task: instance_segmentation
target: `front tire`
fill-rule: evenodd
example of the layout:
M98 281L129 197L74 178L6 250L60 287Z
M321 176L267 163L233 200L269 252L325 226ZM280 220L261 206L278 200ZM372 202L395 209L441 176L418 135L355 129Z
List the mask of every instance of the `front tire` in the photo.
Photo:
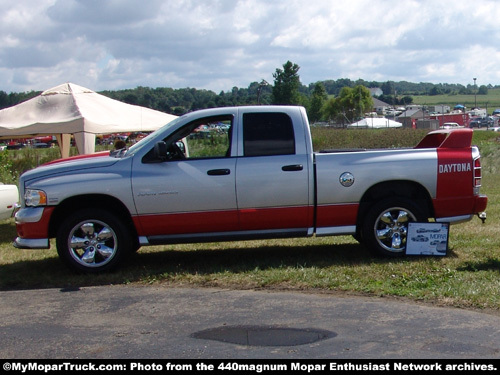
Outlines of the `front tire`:
M121 220L111 213L101 209L84 209L71 214L62 224L58 230L56 240L57 250L58 254L62 261L72 269L79 272L94 273L111 270L119 264L127 254L131 253L131 247L132 241L126 227Z
M408 224L411 222L427 222L428 217L425 209L421 208L411 200L404 198L396 198L398 197L384 200L374 205L368 212L363 223L363 238L369 249L377 255L381 255L391 257L396 257L405 255L408 230Z

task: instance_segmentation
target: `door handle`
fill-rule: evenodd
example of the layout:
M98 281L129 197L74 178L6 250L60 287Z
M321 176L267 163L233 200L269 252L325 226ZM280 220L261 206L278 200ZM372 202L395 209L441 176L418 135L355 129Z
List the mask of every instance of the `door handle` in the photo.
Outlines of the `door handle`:
M229 175L230 173L230 169L215 169L211 170L208 170L207 173L210 176L216 176Z
M303 169L303 165L301 164L296 164L294 165L287 165L282 167L282 170L285 171L302 171Z

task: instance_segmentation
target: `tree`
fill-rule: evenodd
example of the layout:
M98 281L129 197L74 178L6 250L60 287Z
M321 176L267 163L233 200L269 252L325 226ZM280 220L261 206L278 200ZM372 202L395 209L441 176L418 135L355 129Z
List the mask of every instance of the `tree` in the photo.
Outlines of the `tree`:
M436 86L435 86L430 90L429 95L431 96L442 95L442 91Z
M362 85L357 85L353 90L354 102L354 106L358 108L359 111L358 114L359 117L363 117L365 113L372 111L374 106L372 97L369 89Z
M10 103L9 104L9 99L8 94L4 91L0 91L0 109L2 109L8 107L9 107Z
M381 85L381 89L382 89L384 95L393 95L394 93L393 87L393 83L391 81L387 81Z
M401 99L398 104L405 105L413 104L412 103L413 101L413 97L409 96L405 96L402 98Z
M339 100L338 102L335 98L331 98L329 99L328 99L323 108L323 112L328 121L343 123L344 123L342 115L342 110L339 105Z
M310 106L308 112L309 120L313 123L319 121L323 117L323 113L322 113L324 105L328 98L325 88L322 83L319 82L315 84L314 89L312 94Z
M353 88L347 87L343 87L340 92L338 97L329 101L325 107L325 111L330 119L335 119L343 124L346 122L352 123L357 119L364 116L364 113L372 110L373 106L373 100L369 91L366 87L359 85Z
M300 103L300 96L299 91L300 83L300 79L298 72L300 68L297 64L288 61L283 65L283 69L276 69L276 71L273 75L274 79L274 86L272 92L273 104L284 105L296 105Z
M478 95L488 95L488 87L485 85L481 85L478 90Z
M357 119L364 116L364 113L372 110L373 106L373 101L371 97L370 91L364 86L359 85L351 89L347 87L343 88L340 93L339 97L340 103L348 120L352 122Z

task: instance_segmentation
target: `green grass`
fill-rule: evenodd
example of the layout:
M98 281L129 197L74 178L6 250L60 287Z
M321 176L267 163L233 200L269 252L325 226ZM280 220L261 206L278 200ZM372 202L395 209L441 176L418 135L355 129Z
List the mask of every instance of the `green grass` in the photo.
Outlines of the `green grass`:
M477 104L478 107L488 109L488 114L491 114L493 110L500 107L500 89L489 89L487 95L439 95L431 96L427 95L417 96L412 96L414 104L427 105L440 105L438 104L449 105L452 110L455 105L460 104L464 105L468 108L473 108Z
M500 145L494 132L475 132L474 141L483 151L483 192L489 196L488 219L484 225L477 219L467 223L451 227L449 252L447 257L411 257L400 259L382 259L374 257L350 236L278 240L176 245L145 247L135 254L116 272L98 275L76 275L67 270L57 258L56 250L16 250L10 244L15 235L15 226L12 219L0 222L0 290L49 287L62 288L96 285L125 284L184 286L208 286L239 289L269 289L310 291L369 295L405 299L451 306L481 309L500 314L500 176L499 171ZM333 130L328 133L318 133L314 130L315 142L319 136L330 147L338 147L333 142L341 142L345 147L355 132ZM389 144L400 144L401 133L392 131L392 139L384 141ZM353 138L372 138L377 131L363 131Z

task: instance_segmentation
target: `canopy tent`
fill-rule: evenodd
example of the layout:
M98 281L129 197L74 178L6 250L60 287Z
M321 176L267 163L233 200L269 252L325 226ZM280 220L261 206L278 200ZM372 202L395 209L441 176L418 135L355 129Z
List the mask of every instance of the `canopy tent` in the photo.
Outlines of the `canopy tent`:
M69 157L70 139L73 133L79 154L87 154L95 152L95 135L99 134L144 131L153 131L173 120L176 116L147 108L128 104L106 97L86 88L70 83L66 83L45 91L40 95L17 105L0 111L0 138L24 138L28 136L55 135L59 144L62 157Z
M384 128L399 128L403 126L402 123L387 119L388 118L379 118L373 117L375 118L368 117L347 126L347 128L371 128L375 129Z

